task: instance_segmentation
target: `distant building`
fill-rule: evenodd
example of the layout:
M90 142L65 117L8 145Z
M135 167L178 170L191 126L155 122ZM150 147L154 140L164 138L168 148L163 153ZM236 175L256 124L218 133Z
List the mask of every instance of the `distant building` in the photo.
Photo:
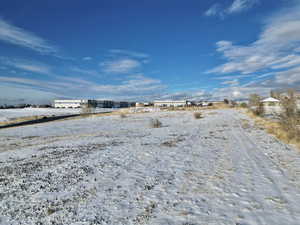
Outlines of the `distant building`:
M96 107L101 108L123 108L131 106L131 102L121 101L101 100L92 100L88 99L86 100L54 100L54 107L57 108L80 108L88 106Z
M97 107L100 108L113 108L114 106L114 102L110 100L96 100L97 102Z
M114 101L113 107L116 108L126 108L132 105L131 104L131 103L124 101Z
M154 106L159 107L182 107L187 105L187 101L185 100L158 100L154 101Z
M146 105L142 102L136 102L135 106L138 107L144 107Z
M90 100L54 100L54 107L57 108L80 108L84 105L88 104Z
M264 113L267 114L280 114L282 112L281 103L280 105L280 100L270 97L267 97L269 98L264 99L261 101L263 105L264 109Z

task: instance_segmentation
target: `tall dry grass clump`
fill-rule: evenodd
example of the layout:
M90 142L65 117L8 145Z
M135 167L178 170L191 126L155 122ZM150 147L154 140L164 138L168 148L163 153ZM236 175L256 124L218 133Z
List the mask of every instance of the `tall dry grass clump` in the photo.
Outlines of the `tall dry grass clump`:
M125 119L123 118L127 118L127 115L126 114L122 112L121 114L120 112L120 118Z
M282 111L279 117L279 121L273 121L260 116L260 112L252 109L250 105L257 105L258 101L257 95L252 97L252 102L249 101L250 110L248 115L254 119L257 126L261 128L266 130L268 133L272 134L284 142L296 145L300 150L300 114L297 108L297 104L294 92L293 90L289 90L285 96L279 98L279 96L283 96L276 93L271 93L271 96L277 97L277 99L280 99L280 103Z
M194 114L193 115L195 119L201 119L202 117L202 113L200 112L194 112Z
M253 113L254 114L257 116L262 116L264 113L264 107L262 101L261 103L262 98L259 95L255 94L251 94L249 100L249 108Z
M150 122L150 127L153 128L158 128L162 127L162 122L161 122L157 119L151 119Z
M298 112L297 111L297 105L295 96L293 90L289 90L287 96L284 96L281 100L282 113L280 117L280 123L282 127L286 132L288 141L295 140L296 142L300 142L300 117Z

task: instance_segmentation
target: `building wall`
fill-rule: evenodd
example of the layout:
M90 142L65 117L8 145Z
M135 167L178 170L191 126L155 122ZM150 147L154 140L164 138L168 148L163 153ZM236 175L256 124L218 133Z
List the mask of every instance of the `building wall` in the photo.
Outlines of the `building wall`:
M176 107L185 106L187 105L187 101L154 101L154 106L159 107L173 107L171 106Z
M55 100L54 103L54 107L57 108L78 108L82 106L83 104L87 104L88 102L88 100Z

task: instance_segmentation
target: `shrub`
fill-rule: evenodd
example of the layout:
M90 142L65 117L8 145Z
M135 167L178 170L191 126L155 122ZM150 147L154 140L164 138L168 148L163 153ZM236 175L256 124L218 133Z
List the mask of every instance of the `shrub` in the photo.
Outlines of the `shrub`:
M157 119L152 119L150 122L150 126L153 128L158 128L162 127L162 122L161 122Z
M240 106L240 107L245 108L249 107L248 106L247 103L243 102L245 103L241 103Z
M297 139L295 140L300 141L300 135L299 122L299 118L295 117L297 116L289 117L285 116L281 116L280 121L280 123L283 129L287 132L287 136L288 140Z
M202 117L202 113L200 112L195 112L194 114L194 118L197 119L201 119Z
M252 109L253 113L258 116L262 116L264 113L264 107L263 103L261 103L257 106L254 106Z
M126 118L128 116L124 113L121 113L120 116L120 118Z

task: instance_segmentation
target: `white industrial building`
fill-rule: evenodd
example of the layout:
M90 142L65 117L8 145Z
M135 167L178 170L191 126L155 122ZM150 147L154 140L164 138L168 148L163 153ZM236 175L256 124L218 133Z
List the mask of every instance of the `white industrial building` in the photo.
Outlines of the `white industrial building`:
M54 100L54 107L57 108L81 108L82 106L83 105L88 104L89 100Z
M187 101L185 100L157 100L153 102L155 107L182 107L187 105Z
M128 107L132 104L131 103L123 101L120 102L120 101L102 100L97 100L84 99L80 100L54 100L54 107L57 108L80 108L88 106L103 108L123 108Z

